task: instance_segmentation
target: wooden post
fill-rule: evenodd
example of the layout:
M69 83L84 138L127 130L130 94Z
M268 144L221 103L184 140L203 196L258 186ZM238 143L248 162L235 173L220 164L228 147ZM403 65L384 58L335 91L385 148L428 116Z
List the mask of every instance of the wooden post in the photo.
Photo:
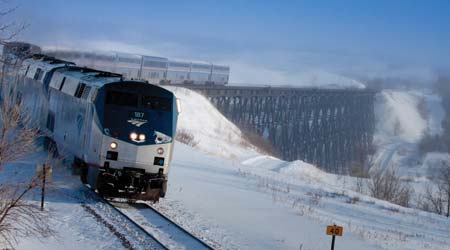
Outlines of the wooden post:
M334 250L335 241L335 237L337 236L333 235L332 237L331 250Z
M42 182L41 199L41 211L45 210L44 209L44 204L45 192L46 176L46 164L43 164L42 174L42 178L43 184Z

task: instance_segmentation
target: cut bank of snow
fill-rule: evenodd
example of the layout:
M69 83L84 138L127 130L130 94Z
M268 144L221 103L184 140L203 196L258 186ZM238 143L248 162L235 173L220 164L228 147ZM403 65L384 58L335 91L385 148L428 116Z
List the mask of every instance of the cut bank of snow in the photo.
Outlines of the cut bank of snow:
M181 101L182 111L179 115L177 129L179 131L184 131L194 135L194 141L198 143L195 148L207 153L214 154L228 158L233 158L254 155L253 147L242 138L242 133L238 127L228 120L202 95L186 88L169 86L164 87L173 92L176 96Z

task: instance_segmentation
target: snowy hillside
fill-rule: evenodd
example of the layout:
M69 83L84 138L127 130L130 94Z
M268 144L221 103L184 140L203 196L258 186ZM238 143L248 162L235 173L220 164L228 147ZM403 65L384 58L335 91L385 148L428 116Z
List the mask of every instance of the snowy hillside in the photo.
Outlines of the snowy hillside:
M177 129L188 133L194 135L195 148L207 153L213 154L229 158L243 157L255 154L253 147L242 138L242 133L234 124L229 121L219 112L215 108L205 97L195 92L185 88L167 86L166 88L174 92L177 97L181 101L182 111L179 117Z
M445 115L441 103L440 97L435 94L430 94L417 91L408 91L386 90L378 95L375 106L375 110L377 121L374 143L377 149L374 159L374 169L381 169L392 168L405 179L417 184L421 182L427 182L426 177L432 177L438 162L447 161L450 157L448 154L436 153L429 153L423 158L418 151L418 144L425 132L433 135L442 133L441 123ZM421 116L418 107L423 97L427 113L426 117ZM416 191L420 191L420 185L416 185Z
M378 121L376 129L375 142L379 143L386 140L387 137L397 136L400 139L407 142L417 142L426 130L431 134L439 134L442 132L441 123L444 116L444 111L440 104L440 97L433 94L426 94L415 91L396 91L384 90L377 97L375 109L376 117ZM429 113L429 117L426 121L421 115L418 109L419 102L421 98L425 98L426 106ZM395 134L396 124L398 127L398 132Z

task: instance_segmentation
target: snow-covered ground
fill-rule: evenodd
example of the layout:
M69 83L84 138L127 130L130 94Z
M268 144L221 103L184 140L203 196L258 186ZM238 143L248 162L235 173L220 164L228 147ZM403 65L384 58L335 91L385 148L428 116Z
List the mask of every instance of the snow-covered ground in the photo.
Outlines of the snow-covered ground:
M331 238L325 234L326 225L335 223L344 227L344 235L336 240L336 249L408 249L447 250L450 243L450 222L447 218L413 209L401 207L354 192L356 183L353 178L325 173L311 165L300 161L287 162L257 153L250 144L242 141L239 129L228 121L201 96L187 89L172 89L183 102L183 112L180 116L179 127L192 133L198 144L193 148L180 143L175 144L175 153L169 178L169 189L166 197L157 205L159 209L195 233L222 249L300 249L316 250L329 248ZM17 249L122 249L122 245L101 225L96 222L79 204L85 200L78 177L72 176L68 168L59 168L55 173L54 182L47 206L53 214L52 222L61 236L43 242L27 239L22 240ZM403 143L393 156L402 152L400 148L413 142L408 136L420 134L428 122L418 122L416 127L412 126L404 130L405 138L394 136ZM413 104L412 98L394 94L391 99ZM22 167L34 172L33 164L38 160L30 159ZM405 119L412 118L413 111Z

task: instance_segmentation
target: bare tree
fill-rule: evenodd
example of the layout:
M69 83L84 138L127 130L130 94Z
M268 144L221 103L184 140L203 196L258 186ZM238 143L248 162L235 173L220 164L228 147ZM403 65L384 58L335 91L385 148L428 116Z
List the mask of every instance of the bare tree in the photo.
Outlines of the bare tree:
M29 117L21 112L22 109L20 104L16 103L10 97L4 97L0 108L0 117L1 121L0 128L0 169L1 171L6 163L13 162L21 159L28 154L35 152L37 148L35 141L40 136L39 129L31 123Z
M438 171L438 175L435 186L427 185L425 189L424 195L419 199L418 204L419 208L426 211L432 212L450 217L450 164L447 162L442 162L442 163Z
M395 171L391 170L387 170L383 172L379 171L373 174L370 178L368 188L372 196L376 198L388 201L403 206L408 207L410 204L411 197L414 191L406 184L402 182L398 176L396 176Z
M434 188L430 185L427 185L425 188L424 195L420 196L417 203L418 204L418 208L422 210L439 214L443 215L445 208L444 210L445 204L445 195L440 185Z
M39 186L42 176L35 176L27 177L23 175L16 174L8 175L8 179L2 178L0 185L0 247L13 249L18 242L19 237L30 236L40 239L47 237L55 233L50 227L48 221L48 215L47 211L41 211L39 207L35 202L29 201L26 198L31 191ZM3 60L6 55L3 55L1 62L0 83L1 98L0 109L0 170L4 178L5 167L10 164L22 159L28 155L37 151L36 141L40 136L39 128L33 123L30 118L22 109L22 105L21 100L10 94L9 88L6 92L6 86L14 86L18 78L18 72L21 58L17 58L13 61ZM26 26L6 21L7 17L15 8L4 10L0 10L0 45L6 45Z
M0 245L12 248L17 244L20 237L33 236L40 239L55 235L55 232L50 227L48 221L48 211L41 211L38 204L26 201L24 198L30 191L39 186L42 176L36 176L30 180L19 183L5 185L0 188Z
M8 182L5 179L0 185L0 245L12 248L18 242L18 238L25 236L33 236L39 239L55 234L50 228L48 222L48 212L40 210L38 204L26 200L26 196L34 189L40 186L42 176L36 176L32 177L20 176L20 169L18 174L11 176L12 180ZM40 136L39 129L33 125L28 117L21 112L21 105L10 98L3 98L0 108L0 173L8 165L24 158L28 155L37 151L36 141Z
M195 140L195 139L194 135L186 130L182 129L178 130L177 130L176 136L175 139L178 141L191 147L195 147L197 146L199 142Z
M439 171L439 178L438 189L443 193L444 199L445 212L445 216L448 217L450 216L450 164L447 162L443 162Z
M17 6L9 7L8 7L3 6L0 10L0 33L1 37L0 41L0 45L4 45L16 39L17 35L23 31L26 27L26 26L28 26L23 23L18 23L9 19L9 15L14 12L17 8ZM1 3L4 4L4 2Z

